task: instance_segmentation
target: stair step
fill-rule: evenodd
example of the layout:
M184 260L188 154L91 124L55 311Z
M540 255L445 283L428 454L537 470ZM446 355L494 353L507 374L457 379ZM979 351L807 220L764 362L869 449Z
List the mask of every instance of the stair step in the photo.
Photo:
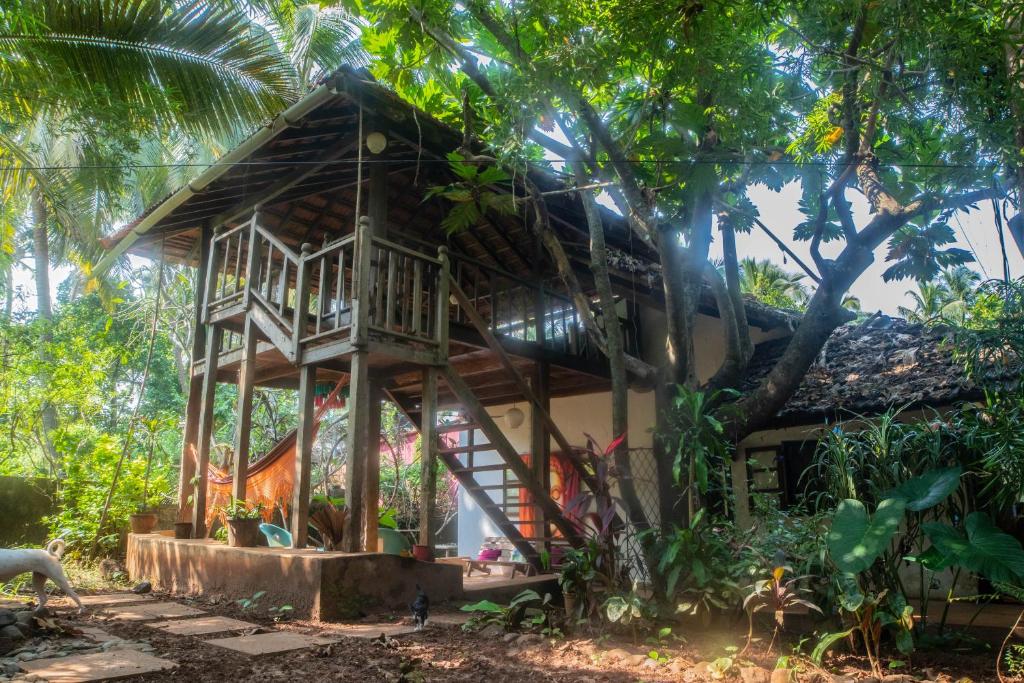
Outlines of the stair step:
M481 452L494 450L493 444L478 444L448 447L440 449L439 452L443 454L456 454Z
M494 465L489 465L470 467L472 468L462 467L458 468L457 473L462 474L472 474L478 472L486 472L499 471L507 469L506 464L498 464Z
M469 423L453 424L439 425L436 429L436 433L440 435L480 429L480 425L476 423L471 422Z

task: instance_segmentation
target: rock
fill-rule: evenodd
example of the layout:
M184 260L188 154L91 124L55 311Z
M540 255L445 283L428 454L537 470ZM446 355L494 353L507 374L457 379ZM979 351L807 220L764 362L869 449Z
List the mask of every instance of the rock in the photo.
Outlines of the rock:
M15 623L17 619L17 615L13 610L5 608L0 608L0 626L7 626Z
M908 674L890 674L882 677L882 683L916 683L916 678Z
M656 660L648 657L642 662L641 667L651 669L658 668L662 665Z
M606 651L603 656L603 659L613 662L628 659L632 654L622 648L616 648L611 650Z
M516 639L516 646L527 646L533 644L542 643L544 639L540 634L530 633L519 635Z
M5 655L15 649L16 643L14 639L4 637L0 637L0 655Z
M859 679L858 683L880 683L880 679L874 676L869 676Z
M519 634L512 632L504 634L501 638L503 642L508 643L512 643L510 642L516 641L519 636Z
M740 678L743 683L771 683L772 674L764 668L757 666L748 666L739 668Z
M643 654L636 654L634 655L630 655L626 660L627 663L632 666L638 666L643 665L644 661L648 659L647 655Z
M483 637L490 637L495 638L500 636L505 633L503 627L497 624L490 624L479 631L478 634Z
M792 683L795 679L795 673L793 669L783 668L777 668L771 672L770 683Z
M681 673L685 670L685 666L682 661L676 660L672 660L668 665L668 669L670 673L677 674Z
M152 584L148 581L142 581L130 590L131 592L142 595L143 594L149 594L152 590Z
M0 628L0 637L9 638L14 641L18 641L25 638L25 634L15 625L8 625Z
M852 676L836 674L831 676L831 683L856 683L856 678L855 680Z

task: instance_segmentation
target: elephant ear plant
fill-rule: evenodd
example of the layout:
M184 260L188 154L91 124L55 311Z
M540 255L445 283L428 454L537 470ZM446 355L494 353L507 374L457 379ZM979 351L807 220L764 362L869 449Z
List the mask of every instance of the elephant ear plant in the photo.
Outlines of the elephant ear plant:
M853 499L842 500L834 512L827 542L830 559L837 571L838 601L847 629L825 635L813 652L813 658L819 662L827 650L844 638L859 636L873 670L880 676L879 650L883 633L889 630L900 652L907 653L913 650L913 610L902 593L897 562L885 567L876 567L876 560L892 549L893 541L909 513L919 514L943 502L959 485L960 467L930 471L907 480L886 494L871 515L861 501Z

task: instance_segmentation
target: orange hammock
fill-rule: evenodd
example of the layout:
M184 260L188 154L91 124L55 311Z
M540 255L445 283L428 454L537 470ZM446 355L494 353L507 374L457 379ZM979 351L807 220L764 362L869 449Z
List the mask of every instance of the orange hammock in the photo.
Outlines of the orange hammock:
M246 481L245 502L252 504L263 503L263 520L269 523L277 505L283 509L290 502L295 479L296 445L297 430L293 429L265 454L249 465ZM223 508L229 504L232 495L233 477L230 473L221 469L210 463L208 467L208 492L205 516L207 531L215 517L220 517L223 525ZM330 408L335 407L337 395L348 382L347 378L343 378L316 410L313 421L313 434L315 439L322 418Z

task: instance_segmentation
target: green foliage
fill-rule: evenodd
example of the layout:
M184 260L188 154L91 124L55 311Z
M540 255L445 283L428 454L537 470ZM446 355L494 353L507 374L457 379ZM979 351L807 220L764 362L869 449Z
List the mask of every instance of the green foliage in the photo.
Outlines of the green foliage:
M1024 550L1018 540L996 528L989 516L983 512L973 512L965 518L963 526L965 534L946 524L936 522L925 524L924 529L935 552L930 552L921 560L930 569L936 570L956 565L986 577L992 581L1020 585L1024 584Z
M1008 646L1004 655L1004 660L1007 670L1012 676L1017 677L1024 676L1024 645L1018 644L1012 644Z
M247 501L237 499L232 496L229 501L229 503L221 508L220 512L224 514L228 520L241 520L260 519L264 508L263 503L259 503L253 504Z
M902 519L906 505L905 501L899 498L885 499L879 504L874 514L870 519L864 506L860 501L848 499L841 502L834 515L828 541L831 558L839 570L846 573L856 574L867 570L889 545Z
M552 596L546 592L543 597L532 589L527 589L514 596L507 607L487 600L461 606L460 610L476 614L462 626L464 630L475 630L486 624L495 624L510 632L523 627L541 627L551 633Z

